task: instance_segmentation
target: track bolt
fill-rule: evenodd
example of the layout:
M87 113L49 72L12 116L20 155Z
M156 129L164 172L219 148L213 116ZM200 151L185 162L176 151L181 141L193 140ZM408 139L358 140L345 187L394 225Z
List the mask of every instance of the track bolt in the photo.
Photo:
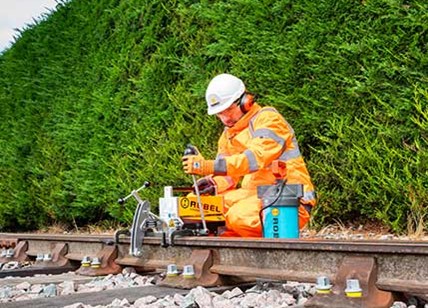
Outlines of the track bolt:
M45 255L44 253L43 260L45 262L47 262L52 260L52 256L51 253L46 253Z
M319 276L321 277L317 277L317 282L315 287L318 294L330 294L331 292L332 284L331 286L330 281L328 277L326 276Z
M91 264L91 260L89 256L84 256L81 262L81 266L84 267L89 267Z
M183 268L183 274L182 272L183 278L189 279L191 279L195 278L194 268L193 265L185 265Z
M42 253L37 253L36 261L43 261L44 258L44 254Z
M91 263L91 267L94 268L100 268L101 263L98 257L94 257Z
M6 254L6 258L12 258L14 255L14 249L11 248L7 250Z
M362 297L362 289L360 288L360 284L358 279L347 279L346 283L346 287L347 286L345 290L346 296L355 298L360 297Z
M176 264L169 264L167 267L167 277L173 277L178 276L178 272L179 274Z

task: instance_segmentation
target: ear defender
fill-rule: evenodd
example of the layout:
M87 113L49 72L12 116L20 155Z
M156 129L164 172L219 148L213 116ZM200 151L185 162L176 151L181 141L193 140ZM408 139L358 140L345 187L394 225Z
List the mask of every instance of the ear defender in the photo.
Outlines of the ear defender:
M254 95L253 95L249 93L244 93L241 97L239 102L239 106L241 110L244 114L248 112L251 108L254 103Z

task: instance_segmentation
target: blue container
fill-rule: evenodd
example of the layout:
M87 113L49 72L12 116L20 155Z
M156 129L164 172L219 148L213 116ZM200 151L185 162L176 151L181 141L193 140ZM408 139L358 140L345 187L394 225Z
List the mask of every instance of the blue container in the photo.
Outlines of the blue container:
M299 200L303 195L303 185L299 184L288 184L283 187L283 182L275 185L261 186L258 187L258 197L262 200L263 208L265 208L262 213L263 225L263 234L265 238L299 238L299 221L298 214Z

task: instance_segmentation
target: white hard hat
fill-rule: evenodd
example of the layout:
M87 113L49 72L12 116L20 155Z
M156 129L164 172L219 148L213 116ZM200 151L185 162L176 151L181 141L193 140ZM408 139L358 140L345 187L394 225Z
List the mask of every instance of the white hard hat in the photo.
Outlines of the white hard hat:
M210 82L207 88L205 96L207 102L208 108L208 114L211 115L216 114L225 110L229 107L239 98L245 93L245 86L242 80L232 75L228 74L220 74L213 78Z

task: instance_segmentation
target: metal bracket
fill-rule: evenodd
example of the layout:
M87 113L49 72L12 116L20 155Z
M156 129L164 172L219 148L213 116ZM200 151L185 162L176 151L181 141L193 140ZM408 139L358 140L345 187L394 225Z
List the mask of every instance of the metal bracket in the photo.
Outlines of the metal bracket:
M88 276L102 276L110 274L117 274L122 271L122 267L115 262L118 256L118 248L115 246L104 246L102 250L97 253L97 257L100 262L99 267L93 268L95 267L84 267L82 266L75 272L81 275Z
M206 249L194 249L189 259L185 264L193 265L195 273L194 279L183 278L182 275L175 277L167 277L163 280L158 283L158 285L179 288L189 289L193 288L197 286L210 287L214 286L223 285L222 277L220 275L212 273L210 271L211 266L216 262L216 258L212 250Z
M143 201L139 196L135 191L134 196L138 201L138 205L136 209L134 214L132 226L130 231L131 237L130 247L129 254L135 257L142 257L142 246L145 235L148 230L156 230L161 231L162 225L164 224L162 220L154 214L150 212L150 203L147 201Z
M29 258L27 254L28 246L28 245L27 241L8 241L3 240L2 243L2 247L4 247L0 250L3 252L1 253L6 252L5 256L0 256L0 263L4 263L12 261L16 261L23 262L29 260Z
M138 193L141 190L150 186L150 183L146 181L141 187L136 190L134 190L127 196L118 200L119 204L123 205L128 198L134 197L138 203L137 207L134 213L132 226L130 230L117 230L114 235L114 243L118 245L120 236L123 235L130 236L131 240L129 250L129 255L136 257L142 257L142 246L144 237L149 230L158 231L163 227L164 223L159 217L150 212L150 203L142 199Z
M53 248L50 254L50 258L46 260L36 260L35 264L33 265L36 267L44 268L55 267L71 267L71 264L69 260L65 257L68 251L68 244L66 243L56 243Z
M306 302L304 306L309 307L340 308L345 307L354 308L386 308L391 307L393 300L392 293L380 290L376 287L377 273L377 266L375 258L371 257L345 257L341 264L334 280L334 285L331 294L318 294ZM362 297L357 298L347 297L344 291L346 287L346 283L347 279L357 279L360 283L362 291Z

